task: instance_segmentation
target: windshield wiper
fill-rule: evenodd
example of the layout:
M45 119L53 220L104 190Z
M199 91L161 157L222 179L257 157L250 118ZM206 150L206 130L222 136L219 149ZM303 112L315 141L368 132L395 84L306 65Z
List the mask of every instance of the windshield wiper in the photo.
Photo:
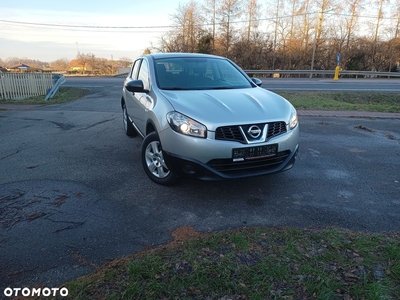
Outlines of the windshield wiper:
M233 89L236 87L230 86L225 86L223 87L212 87L209 89L216 90L220 90L229 89Z
M166 86L165 88L161 88L159 89L166 90L187 90L187 88L175 87L169 87L167 88Z

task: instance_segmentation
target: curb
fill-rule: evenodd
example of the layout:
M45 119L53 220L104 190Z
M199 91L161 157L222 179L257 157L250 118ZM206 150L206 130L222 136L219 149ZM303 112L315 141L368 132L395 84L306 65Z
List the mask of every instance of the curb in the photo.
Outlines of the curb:
M304 116L327 117L336 117L359 118L375 118L396 119L400 119L400 113L391 113L379 112L357 111L336 111L314 110L297 110L298 115L300 116Z
M43 106L44 105L38 104L0 104L0 111L3 110L33 110L36 108Z

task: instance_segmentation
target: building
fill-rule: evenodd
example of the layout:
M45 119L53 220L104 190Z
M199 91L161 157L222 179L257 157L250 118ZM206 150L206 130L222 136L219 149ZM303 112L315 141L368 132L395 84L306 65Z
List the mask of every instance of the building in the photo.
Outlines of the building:
M82 64L82 63L79 62L79 60L74 59L76 60L71 60L71 61L69 65L69 72L83 72L87 70L87 63Z
M9 70L12 72L25 72L30 70L31 69L28 65L20 63L20 64L13 66L8 69Z

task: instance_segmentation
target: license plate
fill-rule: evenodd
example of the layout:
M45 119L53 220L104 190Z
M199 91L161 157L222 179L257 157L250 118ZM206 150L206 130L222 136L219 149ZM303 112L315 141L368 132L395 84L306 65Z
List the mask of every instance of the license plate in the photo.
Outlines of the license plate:
M271 144L273 145L269 145L252 147L233 149L233 160L234 162L239 161L243 161L247 160L264 158L269 157L275 156L277 152L278 146L277 144Z

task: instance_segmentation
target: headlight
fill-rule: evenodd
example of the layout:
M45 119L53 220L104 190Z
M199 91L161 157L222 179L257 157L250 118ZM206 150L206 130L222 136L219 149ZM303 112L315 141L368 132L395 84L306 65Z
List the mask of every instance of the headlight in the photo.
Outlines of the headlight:
M290 129L292 129L296 127L298 123L298 120L297 113L294 107L292 107L289 123Z
M184 115L174 111L167 114L167 119L169 124L173 130L179 133L186 135L204 138L208 137L207 136L207 128L203 125L192 119Z

